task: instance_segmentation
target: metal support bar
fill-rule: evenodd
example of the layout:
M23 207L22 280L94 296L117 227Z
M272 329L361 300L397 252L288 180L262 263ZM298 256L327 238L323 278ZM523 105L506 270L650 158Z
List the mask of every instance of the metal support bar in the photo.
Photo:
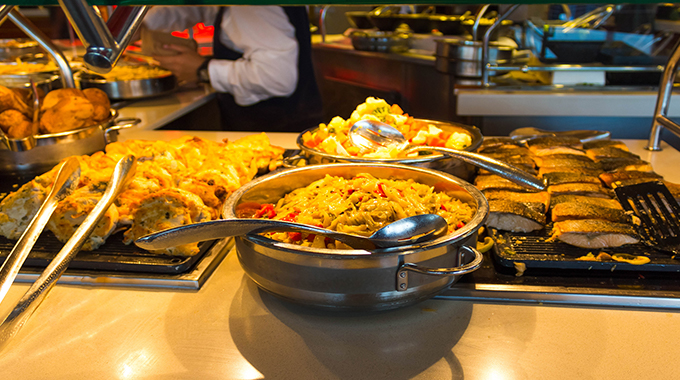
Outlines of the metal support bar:
M58 0L61 6L73 27L86 48L86 52L83 59L88 69L101 73L106 73L110 71L119 59L135 33L141 24L144 16L148 10L148 6L124 7L118 7L112 16L115 38L105 22L85 0ZM126 20L121 24L122 15L127 15Z
M645 149L652 151L658 151L662 150L660 146L660 136L663 127L668 129L680 137L680 125L679 125L667 118L671 95L680 57L680 40L668 60L660 82L658 95L648 143Z
M68 61L59 48L53 44L50 38L46 35L28 19L17 10L13 9L9 13L8 17L13 23L27 35L38 43L48 54L58 67L61 75L60 75L63 87L68 88L74 88L75 84L72 70Z
M495 30L502 24L502 22L520 6L520 4L512 4L504 13L499 15L497 19L489 28L485 33L483 38L482 57L482 87L489 87L489 71L486 66L489 62L489 45L490 37Z
M0 25L2 25L6 19L6 18L11 10L15 7L11 5L0 5Z
M570 64L548 65L535 66L527 65L500 65L487 63L486 68L490 71L517 71L525 73L535 71L547 72L564 71L570 71L589 72L594 71L617 72L662 72L665 68L662 66L616 66L594 65L578 65Z

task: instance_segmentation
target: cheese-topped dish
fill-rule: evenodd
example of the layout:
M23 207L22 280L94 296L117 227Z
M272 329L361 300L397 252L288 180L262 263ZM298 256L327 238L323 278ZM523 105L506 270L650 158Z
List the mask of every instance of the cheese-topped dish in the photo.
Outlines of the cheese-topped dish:
M216 219L220 216L222 204L232 192L254 177L260 169L270 170L279 165L284 149L271 145L267 136L263 133L242 138L233 142L216 142L189 136L169 141L128 140L107 145L106 151L79 157L81 173L78 189L59 203L47 227L62 242L71 237L84 218L94 207L103 194L116 164L121 158L128 154L135 155L138 163L135 176L117 198L84 246L85 250L93 250L102 245L110 235L118 231L123 231L125 244L129 244L143 235L169 228ZM18 239L28 226L50 189L61 165L57 165L53 170L37 177L3 199L0 203L0 235L10 239ZM199 250L197 242L160 251L167 254L184 256L197 254Z

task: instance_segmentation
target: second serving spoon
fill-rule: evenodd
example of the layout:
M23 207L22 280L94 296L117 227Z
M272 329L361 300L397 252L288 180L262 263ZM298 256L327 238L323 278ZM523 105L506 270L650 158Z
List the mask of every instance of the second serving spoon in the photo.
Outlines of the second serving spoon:
M149 250L155 250L173 247L185 244L242 235L272 231L284 231L303 232L317 234L337 240L354 248L370 250L378 248L386 248L414 244L434 239L447 233L448 225L444 218L435 214L420 214L395 221L383 227L367 237L345 233L293 222L265 219L223 219L193 224L172 228L144 236L134 241L138 247Z
M419 151L432 151L458 158L463 161L484 169L525 187L541 191L545 191L545 185L542 181L528 173L516 167L483 155L467 151L440 147L426 146L410 146L408 141L400 131L388 124L373 120L361 120L352 125L347 135L354 145L367 150L374 150L380 147L395 145L407 153Z

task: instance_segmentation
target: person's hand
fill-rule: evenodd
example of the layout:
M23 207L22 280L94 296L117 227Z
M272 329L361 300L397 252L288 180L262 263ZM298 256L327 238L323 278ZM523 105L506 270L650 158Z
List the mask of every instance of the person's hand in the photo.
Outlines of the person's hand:
M206 58L200 55L194 50L188 47L179 45L164 45L164 48L179 52L179 54L170 56L160 56L154 55L153 58L159 62L161 67L171 71L177 76L179 82L198 82L197 71Z

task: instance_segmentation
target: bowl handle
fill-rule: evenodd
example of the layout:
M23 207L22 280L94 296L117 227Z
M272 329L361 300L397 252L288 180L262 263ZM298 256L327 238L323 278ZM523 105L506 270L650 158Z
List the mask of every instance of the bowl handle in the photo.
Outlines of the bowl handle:
M408 271L411 271L422 274L440 276L453 276L466 274L478 269L481 265L483 258L483 254L471 246L461 246L461 257L467 253L471 253L474 255L474 259L470 262L461 266L452 268L433 268L425 267L412 263L406 263L402 264L397 273L397 291L404 291L408 289Z
M116 132L116 136L119 130L133 127L141 123L141 119L137 118L121 118L115 120L112 125L105 129L105 139L107 144L116 141L116 139L112 139L109 137L111 133Z

